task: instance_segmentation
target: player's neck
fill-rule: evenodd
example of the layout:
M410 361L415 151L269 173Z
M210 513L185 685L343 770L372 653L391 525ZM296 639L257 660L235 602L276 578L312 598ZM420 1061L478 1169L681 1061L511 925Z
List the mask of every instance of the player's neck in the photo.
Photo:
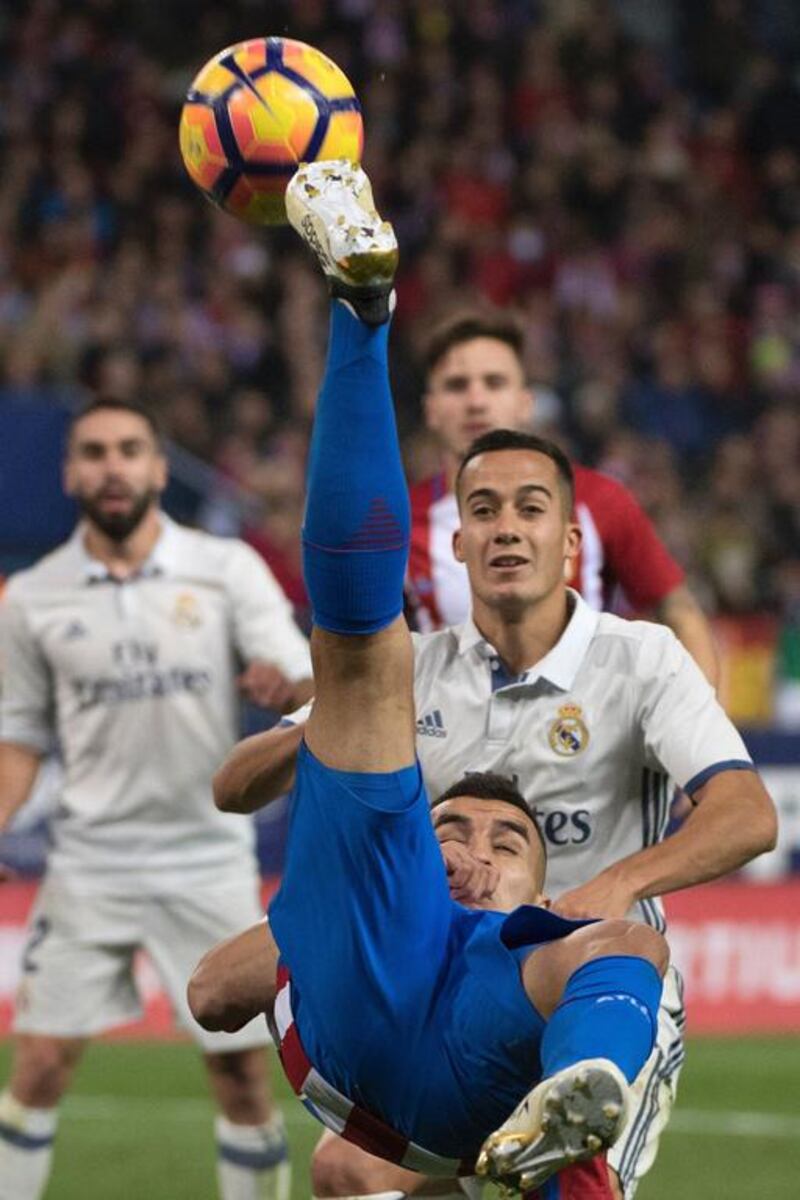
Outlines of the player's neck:
M115 578L124 579L135 573L149 557L161 533L162 527L160 510L153 505L147 512L139 524L128 537L122 541L112 539L90 521L87 521L84 537L85 548L90 557L102 563Z
M489 607L473 596L473 620L480 632L494 648L511 674L520 674L542 660L560 639L569 621L572 609L566 589L558 586L553 592L520 610Z

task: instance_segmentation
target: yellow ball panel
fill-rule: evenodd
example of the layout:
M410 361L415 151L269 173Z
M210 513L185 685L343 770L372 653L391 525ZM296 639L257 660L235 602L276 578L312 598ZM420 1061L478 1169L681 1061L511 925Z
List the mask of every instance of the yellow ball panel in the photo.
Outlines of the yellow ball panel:
M241 177L237 182L225 202L225 209L238 218L255 225L269 225L284 224L287 220L284 199L285 188L288 178Z
M296 71L304 77L321 92L330 99L349 97L354 94L352 86L343 71L329 58L321 52L307 44L290 39L283 39L283 58L285 65Z
M187 104L182 111L179 129L179 141L181 154L188 173L195 183L205 190L209 190L227 163L217 132L213 114L206 106Z
M317 155L318 160L338 158L347 158L360 163L363 146L363 124L360 112L348 112L333 113L327 131Z
M228 68L221 65L218 59L228 53L223 51L221 55L211 60L202 68L193 81L191 88L196 91L213 98L226 90L234 81L234 77Z
M237 95L235 104L229 105L238 143L245 158L251 161L295 162L309 141L318 120L316 104L308 93L284 77L271 72L259 79L256 86L263 102L259 103L251 92L245 96Z

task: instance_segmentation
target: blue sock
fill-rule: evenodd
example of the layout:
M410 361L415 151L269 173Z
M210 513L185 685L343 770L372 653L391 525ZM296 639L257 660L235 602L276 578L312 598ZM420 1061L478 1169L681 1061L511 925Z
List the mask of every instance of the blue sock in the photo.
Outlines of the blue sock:
M410 523L408 494L400 454L387 366L388 324L373 328L359 321L342 302L332 302L330 340L325 375L318 401L309 455L307 504L303 532L304 574L316 626L341 634L369 634L387 626L402 612Z
M561 999L545 1027L540 1050L543 1076L548 1076L583 1059L606 1058L615 1063L631 1083L649 1056L655 1042L658 1010L662 989L662 981L655 967L647 959L631 956L606 956L586 962L570 976Z

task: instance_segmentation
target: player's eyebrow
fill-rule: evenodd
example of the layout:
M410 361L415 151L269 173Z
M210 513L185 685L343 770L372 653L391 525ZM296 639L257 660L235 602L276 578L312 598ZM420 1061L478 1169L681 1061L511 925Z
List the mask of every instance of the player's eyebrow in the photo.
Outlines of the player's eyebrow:
M452 823L465 830L471 828L472 822L470 818L464 815L456 813L446 812L438 816L434 813L433 820L434 829L438 829L447 823Z
M493 831L501 830L515 833L522 837L526 842L530 842L528 828L522 823L508 819L498 819L493 822Z
M522 486L517 489L515 494L517 498L524 496L532 492L540 492L551 500L552 498L552 493L550 489L544 485L531 483ZM483 498L490 499L494 499L498 497L498 492L492 488L485 487L475 489L467 494L466 501L468 502Z

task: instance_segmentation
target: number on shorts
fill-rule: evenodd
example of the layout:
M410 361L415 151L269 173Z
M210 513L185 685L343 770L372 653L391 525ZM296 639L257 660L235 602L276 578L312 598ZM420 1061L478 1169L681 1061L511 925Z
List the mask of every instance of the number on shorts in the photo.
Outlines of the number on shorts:
M33 954L43 941L52 926L50 920L44 916L39 916L33 924L30 936L23 952L22 969L25 974L35 973L40 968L33 960Z

